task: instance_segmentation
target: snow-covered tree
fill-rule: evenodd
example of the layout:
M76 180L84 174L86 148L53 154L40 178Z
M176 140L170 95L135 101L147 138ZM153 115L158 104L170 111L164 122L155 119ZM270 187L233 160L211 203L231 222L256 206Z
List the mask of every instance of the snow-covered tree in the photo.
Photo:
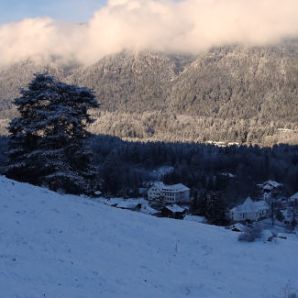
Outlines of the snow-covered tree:
M58 81L53 77L47 74L37 74L26 90L21 90L21 96L14 101L21 116L11 121L9 128L11 134L9 155L10 163L7 173L9 177L22 181L26 181L34 184L45 185L54 190L60 189L72 193L89 193L91 179L94 174L90 165L90 153L84 145L88 134L86 126L92 122L87 109L99 107L92 91L88 89L66 84Z

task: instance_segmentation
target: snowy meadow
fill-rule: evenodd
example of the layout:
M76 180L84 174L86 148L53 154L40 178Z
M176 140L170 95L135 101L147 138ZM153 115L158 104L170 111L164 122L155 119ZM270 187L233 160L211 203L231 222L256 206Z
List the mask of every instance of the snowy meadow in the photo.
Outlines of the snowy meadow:
M41 298L70 297L74 298L99 297L110 298L131 297L158 297L162 298L201 297L244 297L288 297L298 289L298 281L297 277L298 237L294 234L287 234L287 239L277 239L273 242L259 241L251 243L238 242L238 234L224 228L195 222L152 217L153 216L113 208L87 198L58 194L45 189L15 182L1 176L0 181L0 297Z

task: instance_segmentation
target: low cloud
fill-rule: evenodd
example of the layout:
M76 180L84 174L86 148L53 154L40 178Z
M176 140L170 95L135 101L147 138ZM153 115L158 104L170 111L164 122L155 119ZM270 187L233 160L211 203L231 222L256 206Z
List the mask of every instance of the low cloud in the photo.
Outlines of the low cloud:
M16 23L7 24L0 27L0 50L1 64L7 64L30 58L40 61L46 60L52 57L59 57L65 61L76 60L83 63L91 63L106 55L118 52L125 49L131 49L136 51L146 49L176 52L196 53L214 46L218 46L230 44L263 45L277 43L286 38L296 38L298 34L298 0L292 0L171 0L110 0L106 5L96 12L88 23L80 25L60 23L48 18L26 19Z

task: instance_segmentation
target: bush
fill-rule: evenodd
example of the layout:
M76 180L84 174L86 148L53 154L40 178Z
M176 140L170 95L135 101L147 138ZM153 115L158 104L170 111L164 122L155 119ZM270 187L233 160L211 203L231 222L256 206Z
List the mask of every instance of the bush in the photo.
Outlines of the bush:
M259 224L255 224L251 226L247 226L244 232L241 233L238 238L239 241L250 242L254 242L255 240L260 238L262 233L262 230Z
M279 209L275 211L275 216L278 221L283 222L285 218L282 212L281 213L281 209L280 211Z

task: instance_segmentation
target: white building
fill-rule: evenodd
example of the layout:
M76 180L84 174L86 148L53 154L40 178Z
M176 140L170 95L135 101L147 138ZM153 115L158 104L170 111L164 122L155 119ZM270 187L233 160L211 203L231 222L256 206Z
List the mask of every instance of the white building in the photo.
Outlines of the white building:
M247 221L245 220L257 221L263 218L268 217L270 212L270 208L269 206L264 200L260 201L253 201L249 196L244 202L244 203L238 206L237 206L230 210L230 219L234 221Z
M148 198L150 201L159 200L165 203L190 203L190 189L184 185L183 184L167 185L161 182L156 182L148 191Z
M290 197L289 201L291 201L289 202L296 206L298 206L298 192L296 193Z

